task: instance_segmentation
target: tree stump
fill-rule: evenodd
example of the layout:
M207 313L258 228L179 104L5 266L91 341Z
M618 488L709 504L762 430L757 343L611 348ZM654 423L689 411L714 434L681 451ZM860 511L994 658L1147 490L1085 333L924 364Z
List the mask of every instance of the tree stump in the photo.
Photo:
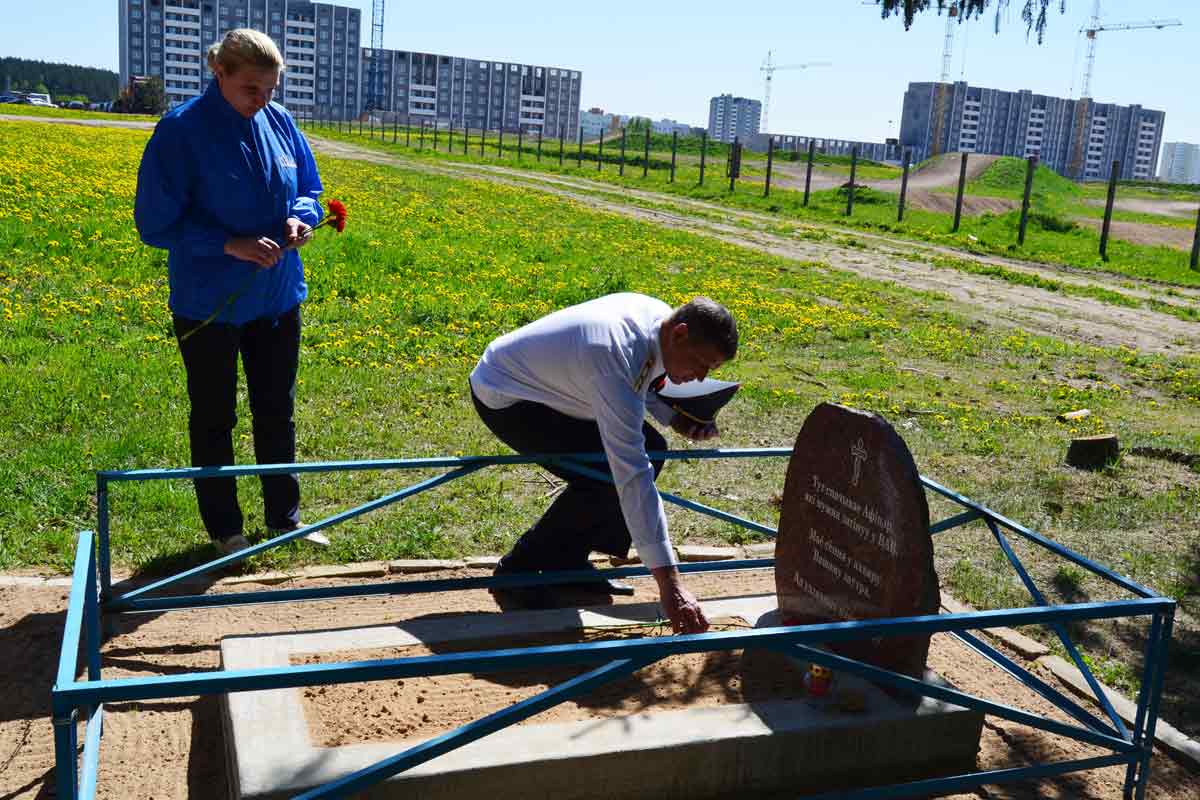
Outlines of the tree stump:
M1066 458L1068 464L1079 469L1092 470L1100 469L1117 458L1119 454L1119 445L1118 438L1114 433L1094 436L1082 437L1072 439Z

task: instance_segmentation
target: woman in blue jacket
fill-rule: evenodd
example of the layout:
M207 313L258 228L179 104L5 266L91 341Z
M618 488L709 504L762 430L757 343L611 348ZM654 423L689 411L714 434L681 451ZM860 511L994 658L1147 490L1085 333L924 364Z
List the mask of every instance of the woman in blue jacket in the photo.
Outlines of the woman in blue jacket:
M193 467L234 464L232 432L236 424L237 359L240 354L247 381L256 459L260 463L295 462L294 400L301 327L300 304L308 295L299 252L322 215L318 198L323 189L310 148L285 108L270 101L284 65L281 54L269 36L253 30L238 28L208 50L208 64L215 76L205 92L162 117L145 149L139 171L134 217L143 242L168 251L169 304L186 372L190 405L189 434ZM248 547L233 477L195 480L199 510L207 532L222 553L231 553ZM273 533L300 528L298 477L293 473L261 477L266 525ZM328 543L321 533L306 538L319 544Z

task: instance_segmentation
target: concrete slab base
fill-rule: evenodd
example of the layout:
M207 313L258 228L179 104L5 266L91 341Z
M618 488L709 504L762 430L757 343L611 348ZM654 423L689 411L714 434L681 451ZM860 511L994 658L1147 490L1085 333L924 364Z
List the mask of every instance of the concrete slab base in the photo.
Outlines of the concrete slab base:
M389 779L359 796L370 798L408 797L500 800L682 797L709 798L785 793L794 796L825 789L885 783L974 768L983 715L929 699L899 703L871 685L843 675L840 687L863 693L866 711L842 714L808 701L772 701L665 712L643 712L609 719L522 726L506 729ZM232 798L239 800L281 800L366 767L423 741L419 739L324 748L312 745L299 688L225 695L223 704ZM238 669L287 666L294 655L557 632L657 619L657 604L644 604L471 615L357 629L225 638L221 646L223 668ZM776 606L774 595L704 602L708 619L739 618L753 626Z

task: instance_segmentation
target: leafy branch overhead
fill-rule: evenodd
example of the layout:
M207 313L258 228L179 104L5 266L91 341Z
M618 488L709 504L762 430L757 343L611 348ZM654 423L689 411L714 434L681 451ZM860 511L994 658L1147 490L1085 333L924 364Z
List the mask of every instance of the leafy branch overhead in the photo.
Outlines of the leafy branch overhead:
M935 0L878 0L882 10L881 15L884 20L894 15L903 15L905 29L908 30L917 14L936 8L939 15L954 8L960 22L975 16L981 16L990 5L995 5L995 30L998 34L1001 23L1001 12L1009 7L1011 0ZM1047 25L1047 11L1053 0L1025 0L1021 12L1021 17L1027 27L1027 35L1036 29L1038 44L1042 43ZM1059 13L1065 13L1066 0L1058 0Z

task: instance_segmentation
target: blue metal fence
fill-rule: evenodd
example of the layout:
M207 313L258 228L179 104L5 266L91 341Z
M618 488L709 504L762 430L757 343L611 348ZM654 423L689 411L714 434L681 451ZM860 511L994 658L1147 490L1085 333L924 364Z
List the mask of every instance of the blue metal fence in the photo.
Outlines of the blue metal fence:
M187 673L144 678L104 679L101 666L101 615L260 603L547 584L649 575L648 568L637 566L582 572L407 581L334 587L193 595L151 596L169 587L493 465L555 463L581 473L607 477L585 466L603 459L603 453L387 460L100 472L97 477L98 531L80 533L57 676L52 695L58 797L70 800L94 798L105 703L391 679L572 664L598 664L594 669L528 699L401 752L370 767L297 796L298 800L344 797L672 655L757 648L775 650L900 689L973 709L1110 750L1111 755L981 772L812 796L816 798L881 798L955 791L990 784L1029 780L1125 764L1124 797L1142 799L1145 795L1176 603L923 476L922 485L965 509L929 527L934 534L981 519L1027 588L1035 605L1024 608L598 642L266 669ZM304 472L434 469L449 471L250 548L115 596L111 581L109 488L111 483ZM941 686L937 686L817 649L821 644L883 637L951 633L1079 723L1065 723ZM1150 617L1136 718L1131 729L1119 717L1067 633L1064 623L1128 617ZM1104 716L1093 714L976 636L970 631L1030 624L1045 625L1054 631L1090 686ZM1010 545L1005 530L1082 567L1135 595L1134 599L1052 606L1046 600ZM667 451L650 455L670 459L788 457L790 448ZM666 501L772 536L776 529L664 492ZM679 565L683 574L773 568L773 558ZM81 715L87 720L82 764L77 764L77 722ZM87 678L76 680L81 645L87 657Z

